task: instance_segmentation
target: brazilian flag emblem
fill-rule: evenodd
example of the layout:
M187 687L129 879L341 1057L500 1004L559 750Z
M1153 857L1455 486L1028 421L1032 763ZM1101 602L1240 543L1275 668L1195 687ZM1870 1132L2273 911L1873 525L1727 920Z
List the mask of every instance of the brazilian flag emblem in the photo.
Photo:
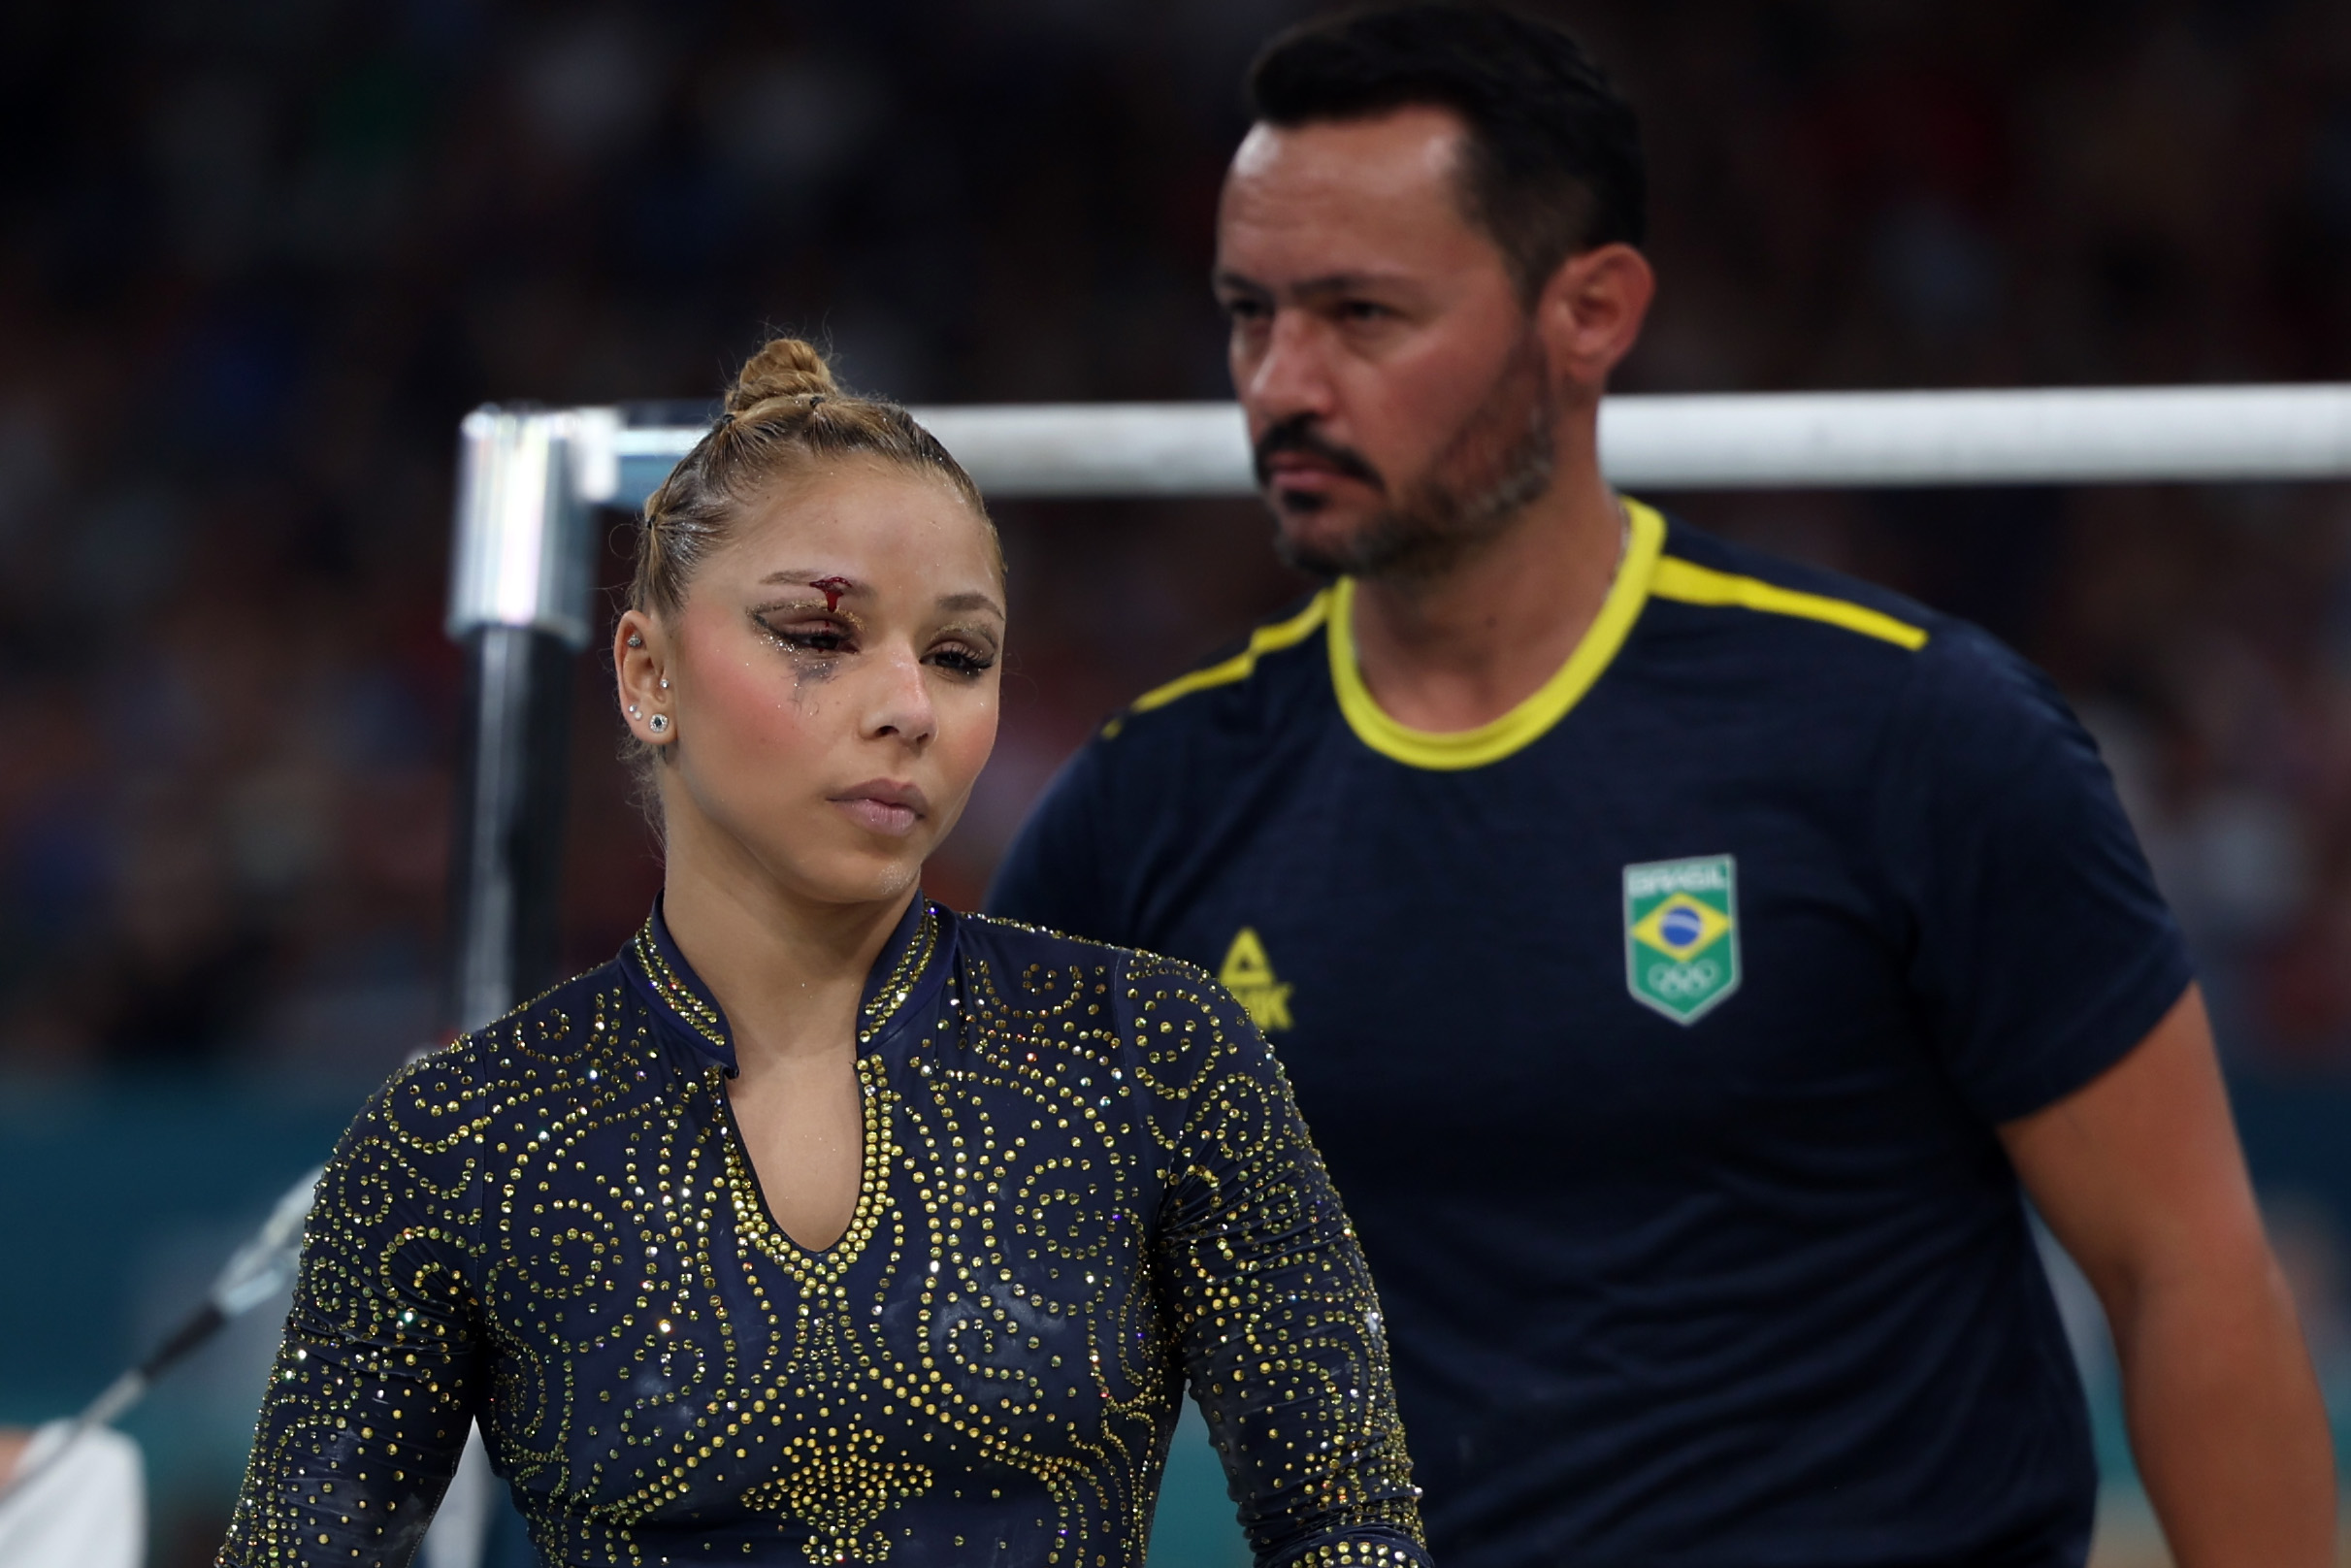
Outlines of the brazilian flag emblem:
M1737 990L1741 976L1734 856L1725 855L1626 866L1623 870L1625 940L1628 989L1636 1000L1682 1025L1690 1025Z

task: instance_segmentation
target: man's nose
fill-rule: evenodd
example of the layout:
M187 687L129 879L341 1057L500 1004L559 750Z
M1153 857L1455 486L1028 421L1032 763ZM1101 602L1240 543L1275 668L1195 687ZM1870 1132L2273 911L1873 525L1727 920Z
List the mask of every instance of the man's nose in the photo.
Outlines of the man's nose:
M1304 413L1325 420L1335 411L1323 335L1315 319L1300 310L1276 311L1262 350L1239 390L1253 424L1259 429Z

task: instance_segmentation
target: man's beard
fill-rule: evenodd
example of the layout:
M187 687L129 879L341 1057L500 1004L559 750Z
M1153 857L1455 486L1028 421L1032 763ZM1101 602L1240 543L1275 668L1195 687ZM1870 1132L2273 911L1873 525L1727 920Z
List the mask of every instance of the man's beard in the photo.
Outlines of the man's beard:
M1392 497L1385 480L1365 458L1322 439L1304 415L1272 428L1257 445L1260 485L1269 477L1268 460L1280 450L1303 451L1323 457L1345 474L1378 489L1388 502L1345 539L1309 540L1277 524L1276 551L1291 567L1321 577L1425 579L1439 576L1513 528L1528 504L1549 489L1555 468L1554 410L1541 343L1531 329L1521 339L1486 395L1435 455L1421 478Z

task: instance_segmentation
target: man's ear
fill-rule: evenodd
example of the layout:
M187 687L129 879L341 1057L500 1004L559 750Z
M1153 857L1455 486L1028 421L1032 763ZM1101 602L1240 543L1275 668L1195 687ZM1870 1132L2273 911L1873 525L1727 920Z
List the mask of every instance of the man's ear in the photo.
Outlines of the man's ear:
M1555 377L1597 398L1616 366L1635 345L1655 292L1655 276L1644 253L1628 244L1611 243L1572 255L1554 272L1536 302L1534 317Z

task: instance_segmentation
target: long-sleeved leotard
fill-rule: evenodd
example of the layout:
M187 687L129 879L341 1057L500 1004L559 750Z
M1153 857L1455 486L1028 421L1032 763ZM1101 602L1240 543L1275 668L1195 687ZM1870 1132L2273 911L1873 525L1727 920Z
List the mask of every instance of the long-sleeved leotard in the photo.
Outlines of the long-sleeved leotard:
M856 1063L865 1104L864 1178L848 1233L825 1252L802 1250L772 1222L727 1109L733 1052L720 1013L653 918L620 957L397 1075L353 1124L321 1183L291 1313L222 1564L406 1564L476 1418L550 1565L735 1563L1139 1565L1183 1385L1200 1401L1260 1564L1425 1563L1375 1297L1358 1250L1276 1063L1231 998L1192 966L952 912L917 899L868 983Z

